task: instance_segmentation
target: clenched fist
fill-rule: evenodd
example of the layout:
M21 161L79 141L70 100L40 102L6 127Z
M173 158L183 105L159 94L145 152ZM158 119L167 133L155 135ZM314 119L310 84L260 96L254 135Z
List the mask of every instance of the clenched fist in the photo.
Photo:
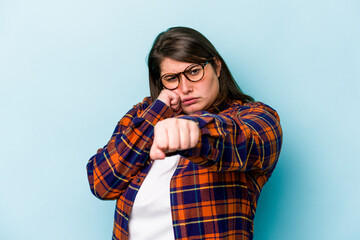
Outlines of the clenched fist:
M198 142L200 133L200 129L194 121L182 119L174 118L169 118L159 122L155 125L154 132L154 139L153 144L150 150L150 158L154 160L157 159L163 159L166 157L166 153L174 152L178 150L184 150L192 148L196 146Z
M181 100L179 95L172 91L165 89L163 89L160 93L157 99L160 100L170 107L176 114L178 114L182 111L181 106Z

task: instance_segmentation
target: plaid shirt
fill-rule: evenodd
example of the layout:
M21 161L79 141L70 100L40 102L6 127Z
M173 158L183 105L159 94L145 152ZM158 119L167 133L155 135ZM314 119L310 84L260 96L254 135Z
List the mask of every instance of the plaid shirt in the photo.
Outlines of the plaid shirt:
M145 98L143 102L136 105L120 120L108 144L99 150L89 161L87 165L88 178L92 194L101 199L117 199L113 235L113 239L128 239L128 225L130 213L137 193L152 164L149 157L149 151L152 144L154 127L156 123L166 118L175 117L195 121L199 126L201 133L197 147L179 152L181 156L180 161L170 183L170 196L174 235L176 240L195 239L253 239L253 222L258 198L262 188L269 178L275 168L280 152L282 140L282 132L278 115L275 110L260 102L242 104L242 101L233 101L217 114L203 111L188 115L174 116L174 112L169 107L159 100L152 102L150 98Z

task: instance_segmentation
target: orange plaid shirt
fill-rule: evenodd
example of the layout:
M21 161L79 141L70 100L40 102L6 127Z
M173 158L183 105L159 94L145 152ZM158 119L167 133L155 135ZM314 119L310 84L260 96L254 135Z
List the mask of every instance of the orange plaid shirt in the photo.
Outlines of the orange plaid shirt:
M195 121L199 126L201 133L198 144L195 148L177 152L182 156L170 184L170 194L174 236L175 240L196 239L253 239L253 222L258 198L262 188L272 174L279 157L282 141L282 133L279 117L275 110L260 102L242 104L242 101L233 101L216 113L202 111L189 115L175 116L173 111L169 107L159 100L152 101L148 96L143 102L136 105L120 120L109 142L94 155L87 164L88 178L92 194L101 199L117 199L113 232L113 239L128 239L128 222L133 203L137 193L152 164L149 157L149 151L152 143L154 126L157 122L167 118L175 117Z

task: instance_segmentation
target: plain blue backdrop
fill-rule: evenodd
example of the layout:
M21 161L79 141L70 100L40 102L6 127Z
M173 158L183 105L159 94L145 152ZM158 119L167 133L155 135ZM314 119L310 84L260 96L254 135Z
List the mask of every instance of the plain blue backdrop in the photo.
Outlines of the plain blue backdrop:
M360 239L359 166L360 52L360 4L358 0L252 1L235 0L213 1L176 1L154 0L150 1L96 0L0 0L0 162L0 239L70 240L74 239L111 239L115 201L101 201L92 196L88 185L85 166L89 158L108 141L117 122L129 108L149 94L147 75L146 57L156 35L171 26L190 26L202 32L216 47L225 60L243 91L277 109L280 115L284 133L284 144L278 165L260 197L255 223L255 240L340 239L353 240Z

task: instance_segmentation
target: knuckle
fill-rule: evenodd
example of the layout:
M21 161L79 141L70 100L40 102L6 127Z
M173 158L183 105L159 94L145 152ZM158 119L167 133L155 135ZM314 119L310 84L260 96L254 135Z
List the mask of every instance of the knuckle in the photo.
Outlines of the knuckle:
M156 143L156 147L160 149L166 149L167 147L167 143L166 145L165 141L159 141L157 142Z

